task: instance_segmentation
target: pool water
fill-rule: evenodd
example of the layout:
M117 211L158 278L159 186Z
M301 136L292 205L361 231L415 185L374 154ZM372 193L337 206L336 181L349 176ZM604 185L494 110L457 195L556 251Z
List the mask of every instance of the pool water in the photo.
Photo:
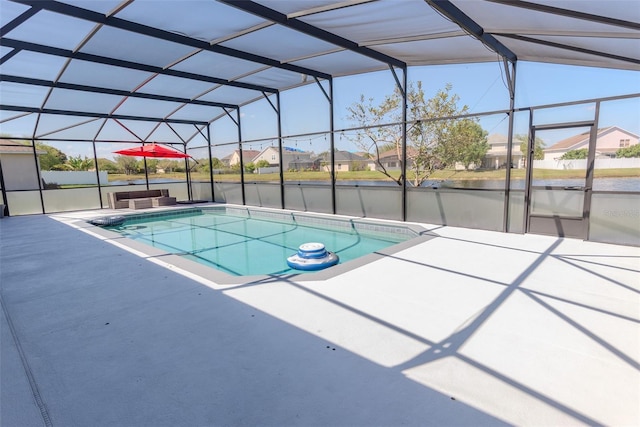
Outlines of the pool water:
M412 238L411 234L370 230L357 227L350 221L335 222L335 227L330 222L324 223L308 223L304 219L291 215L287 218L268 218L252 215L246 211L234 213L219 209L194 210L188 212L162 215L156 214L150 217L140 216L129 219L121 226L109 228L127 237L214 268L234 276L287 274L304 272L292 269L287 264L286 259L297 252L300 245L309 242L319 242L324 244L327 250L336 253L342 263L355 259Z

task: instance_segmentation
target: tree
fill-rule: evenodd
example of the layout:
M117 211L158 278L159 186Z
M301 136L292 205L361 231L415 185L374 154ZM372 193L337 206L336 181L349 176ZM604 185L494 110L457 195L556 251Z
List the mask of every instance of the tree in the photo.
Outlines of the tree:
M165 171L165 173L169 173L172 172L175 165L173 161L166 159L162 159L164 160L160 160L157 164L157 166Z
M245 172L249 173L253 173L255 171L256 165L252 162L247 162L249 163L245 163L244 166Z
M561 160L585 159L587 159L588 155L588 149L584 148L582 149L577 149L568 151L561 156L560 159Z
M211 162L214 170L215 169L225 169L226 167L226 166L219 158L215 157L214 156L211 160Z
M441 152L448 151L448 154L442 154L441 157L445 159L446 164L462 163L467 171L472 164L477 167L482 161L490 147L487 141L487 133L475 120L463 119L456 122L452 127L451 141L448 144L439 146Z
M165 173L178 172L185 172L185 168L184 161L178 160L162 159L156 163L156 167L163 169ZM149 162L149 159L146 160Z
M152 158L148 158L146 159L146 163L147 171L150 173L157 173L157 171L159 163L158 159Z
M544 160L544 150L545 144L543 140L537 137L536 136L534 144L534 160ZM515 141L520 141L520 150L523 154L525 159L527 158L527 150L529 135L517 134L513 137Z
M270 164L267 160L263 159L260 160L255 164L256 168L265 168L270 166Z
M486 139L486 132L480 127L475 119L442 119L464 115L468 110L468 106L458 107L459 96L452 93L452 86L448 84L431 98L426 100L421 81L409 84L407 91L408 119L414 122L407 127L407 169L413 173L413 186L420 186L436 169L451 167L458 161L468 165L481 159L489 148ZM397 123L402 121L402 97L400 91L396 89L392 95L388 95L379 105L374 105L373 99L366 99L362 95L359 101L348 108L348 118L362 128L354 139L355 146L368 153L378 166L375 168L402 185L402 175L398 178L393 177L381 161L381 154L394 150L402 168L402 128L397 125L383 125L387 123Z
M104 158L98 158L97 160L98 166L98 170L103 171L105 171L113 173L117 172L118 168L116 164L112 161L108 159Z
M196 172L200 172L204 173L204 172L208 173L210 170L209 160L205 158L201 158L201 159L194 160L197 162L195 166L191 170Z
M120 171L124 172L127 175L129 175L137 173L139 169L138 166L138 161L134 157L121 155L115 157L115 161L118 166Z
M93 159L90 159L85 156L84 158L78 157L69 157L67 160L66 165L68 165L68 170L77 171L87 171L94 167L94 163Z
M36 147L38 151L44 151L44 154L39 155L39 161L41 170L55 170L55 166L61 165L65 164L67 160L67 156L62 152L56 148L42 143L36 143ZM26 145L31 145L27 142L25 142Z
M631 146L618 149L616 152L616 157L621 158L635 158L640 157L640 144L636 144Z

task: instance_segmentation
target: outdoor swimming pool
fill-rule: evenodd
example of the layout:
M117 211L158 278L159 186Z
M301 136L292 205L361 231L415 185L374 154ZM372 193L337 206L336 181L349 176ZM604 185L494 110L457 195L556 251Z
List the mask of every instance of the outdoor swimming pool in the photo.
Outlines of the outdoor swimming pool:
M309 242L319 242L324 244L327 250L336 253L340 259L340 264L377 252L417 237L420 233L408 226L370 221L317 216L305 214L231 207L202 207L129 215L123 225L106 228L128 238L216 269L233 276L274 275L305 273L288 267L286 259L297 251L300 245Z

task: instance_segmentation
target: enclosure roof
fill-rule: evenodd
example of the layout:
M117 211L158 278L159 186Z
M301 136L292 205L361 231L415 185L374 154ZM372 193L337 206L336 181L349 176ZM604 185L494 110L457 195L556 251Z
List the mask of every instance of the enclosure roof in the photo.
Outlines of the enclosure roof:
M23 119L33 123L33 137L41 138L61 132L60 120L50 121L49 117L65 116L63 130L82 126L97 140L105 128L118 125L141 140L156 140L163 131L186 142L208 123L229 114L238 107L288 89L341 76L391 69L399 72L406 67L439 64L470 63L504 60L514 63L519 60L634 70L640 70L640 3L636 0L538 0L522 1L500 0L303 0L213 1L75 0L53 1L29 0L0 0L1 43L0 124Z

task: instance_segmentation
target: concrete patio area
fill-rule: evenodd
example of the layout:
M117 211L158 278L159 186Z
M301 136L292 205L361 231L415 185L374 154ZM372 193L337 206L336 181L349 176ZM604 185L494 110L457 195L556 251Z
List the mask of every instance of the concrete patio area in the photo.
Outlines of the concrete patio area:
M585 425L640 426L640 248L533 235L510 234L421 224L439 236L324 281L298 281L294 275L227 286L162 264L161 260L139 255L76 228L85 213L2 218L0 222L1 343L0 424L4 426L441 426L519 425L534 426Z

